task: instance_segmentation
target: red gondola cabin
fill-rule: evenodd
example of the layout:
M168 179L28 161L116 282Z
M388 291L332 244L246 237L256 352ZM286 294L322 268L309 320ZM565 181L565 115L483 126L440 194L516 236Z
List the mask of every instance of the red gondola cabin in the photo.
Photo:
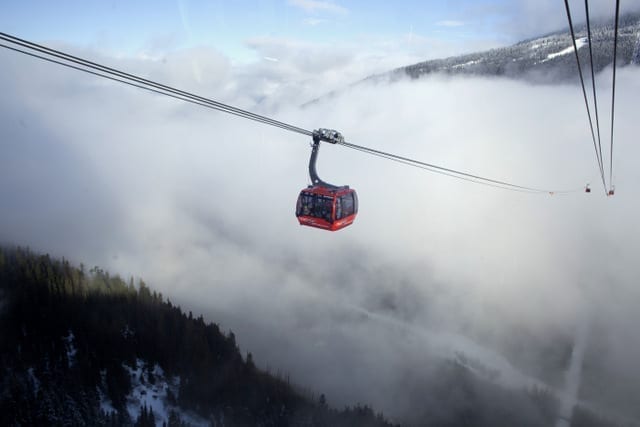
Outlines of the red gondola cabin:
M345 138L338 132L330 129L320 129L313 132L312 152L309 162L309 174L312 184L301 191L297 201L296 210L296 216L301 225L309 226L331 231L339 230L353 223L358 211L358 199L355 191L347 186L336 186L325 182L320 179L316 170L316 161L321 140L332 144L343 143Z
M338 230L352 224L358 211L358 199L355 190L349 188L348 186L333 188L320 185L315 185L302 190L298 198L296 209L296 216L300 224L319 228L332 231Z

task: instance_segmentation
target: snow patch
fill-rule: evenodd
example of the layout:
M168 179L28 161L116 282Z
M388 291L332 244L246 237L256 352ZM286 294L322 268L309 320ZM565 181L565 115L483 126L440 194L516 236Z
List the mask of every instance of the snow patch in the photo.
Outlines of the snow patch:
M636 44L633 55L632 56L631 64L636 65L640 65L640 32L638 32L638 34Z
M136 364L134 369L125 365L129 370L131 376L132 390L127 400L127 409L133 420L137 419L140 413L140 408L146 406L149 410L153 410L154 416L157 423L168 422L168 411L165 402L167 395L168 384L164 376L164 371L156 364L150 370L146 363L140 359L136 359Z
M67 351L67 355L68 367L71 368L74 364L76 360L77 349L74 342L75 341L75 337L72 331L73 330L69 330L67 336L62 338L65 342Z
M480 62L480 60L473 60L465 63L453 65L451 68L453 69L460 68L467 66L476 64Z
M176 408L175 409L182 421L188 425L198 427L200 426L205 427L212 425L212 424L204 419L196 414L190 412L186 412L180 409ZM218 425L225 426L224 419L224 414L220 412L219 419L219 424L213 424L214 425Z
M550 60L557 57L569 54L575 51L573 45L572 45L559 52L547 55L547 60ZM579 49L585 45L587 44L587 38L585 37L576 40L576 45L577 49Z
M34 368L32 367L27 370L28 374L34 385L34 393L37 395L38 392L40 387L40 382L34 373Z
M103 392L100 387L97 387L98 397L99 395L100 406L101 410L105 412L106 414L110 414L112 412L116 412L116 411L111 401ZM103 384L106 373L106 371L102 370L101 375L103 379Z
M177 398L181 380L179 376L167 378L162 368L157 364L151 366L141 359L136 359L135 366L131 367L126 364L122 366L129 372L131 379L131 391L127 399L127 410L132 420L136 420L140 415L141 408L146 406L148 411L153 411L157 427L169 422L169 415L173 409L183 421L194 426L209 425L207 421L195 414L186 412L168 402L167 396L169 391Z

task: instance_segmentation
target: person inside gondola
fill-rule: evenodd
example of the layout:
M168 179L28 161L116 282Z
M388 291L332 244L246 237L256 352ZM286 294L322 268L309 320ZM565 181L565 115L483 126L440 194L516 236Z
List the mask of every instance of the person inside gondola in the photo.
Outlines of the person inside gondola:
M303 202L302 210L302 214L306 216L310 215L312 210L312 205L311 201L307 198L305 198L305 202Z

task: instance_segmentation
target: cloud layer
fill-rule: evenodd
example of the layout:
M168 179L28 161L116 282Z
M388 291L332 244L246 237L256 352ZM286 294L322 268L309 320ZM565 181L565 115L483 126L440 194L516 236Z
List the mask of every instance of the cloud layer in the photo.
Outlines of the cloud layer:
M640 342L636 335L639 270L634 256L640 251L640 232L636 224L638 200L634 112L640 89L636 69L619 69L616 127L615 198L602 197L578 86L533 86L506 80L440 78L353 87L301 109L302 94L315 94L322 79L331 84L333 73L354 72L348 59L313 76L319 65L298 63L294 69L275 68L270 75L263 64L238 74L224 57L208 49L177 52L161 60L110 59L109 63L306 128L331 127L341 130L350 142L525 185L579 190L568 196L532 195L502 191L431 174L335 146L322 146L318 167L324 180L352 185L360 194L361 210L355 225L335 234L299 227L293 214L296 196L307 183L308 141L299 136L39 63L2 51L0 77L0 139L5 154L0 157L0 241L19 244L127 275L140 276L171 299L237 332L240 345L273 371L281 371L339 404L368 403L398 418L413 410L403 404L401 379L412 373L426 380L431 374L430 363L462 352L501 372L504 385L523 386L539 380L560 388L561 371L550 372L535 356L562 338L570 340L577 321L587 311L601 339L591 340L593 361L608 367L587 380L586 398L629 414L619 395L638 392L640 379L629 374L640 357ZM608 70L599 77L600 100L609 97ZM588 389L589 381L616 384L607 394ZM268 39L255 47L271 57ZM579 191L589 181L594 189L590 196ZM287 85L285 76L296 77L296 85Z

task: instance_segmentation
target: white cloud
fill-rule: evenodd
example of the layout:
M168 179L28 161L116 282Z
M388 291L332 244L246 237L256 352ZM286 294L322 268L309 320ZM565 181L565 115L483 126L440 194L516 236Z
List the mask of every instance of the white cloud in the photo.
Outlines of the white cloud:
M300 105L334 90L341 89L370 75L389 70L402 65L418 61L424 57L419 55L409 56L397 54L397 44L384 44L368 43L369 49L364 52L355 44L344 44L337 46L327 43L308 43L297 40L269 37L257 37L247 41L247 46L256 52L256 56L261 57L277 58L278 62L265 62L238 70L243 89L258 96L263 99L264 106L277 104L286 99L294 105Z
M332 2L325 1L309 0L289 0L289 4L296 7L300 8L310 13L314 13L325 12L340 15L345 15L349 12L346 8L336 4Z
M286 99L294 105L299 105L335 90L341 90L367 77L403 66L425 60L496 46L495 40L482 40L446 42L436 38L430 38L414 35L404 35L395 39L381 36L365 37L338 45L330 43L312 43L294 39L271 37L256 37L246 41L246 46L255 51L258 58L270 57L278 59L278 63L264 63L236 70L242 81L241 85L246 92L256 94L269 106L276 102L272 97L276 92L280 97L280 101Z

